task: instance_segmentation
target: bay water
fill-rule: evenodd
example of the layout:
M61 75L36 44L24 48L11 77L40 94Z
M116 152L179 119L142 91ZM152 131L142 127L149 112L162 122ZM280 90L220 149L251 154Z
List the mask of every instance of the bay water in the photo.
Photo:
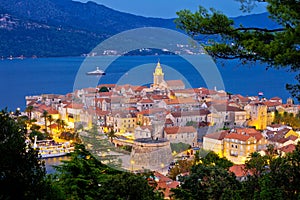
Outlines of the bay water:
M86 76L84 80L84 86L95 87L95 82L100 83L137 84L148 85L152 83L153 72L159 59L165 73L165 80L176 79L181 79L191 87L207 87L205 79L185 60L178 56L132 56L112 57L108 56L106 57L72 57L50 58L41 58L31 59L31 58L7 60L0 60L0 109L7 107L8 109L13 111L17 108L25 109L25 96L45 94L66 94L72 92L76 81L78 82L78 72L84 67L84 72L93 71L97 65L100 69L105 65L109 66L105 69L106 75L100 78L89 76L89 77L82 73L82 77ZM294 74L284 70L268 69L262 64L248 65L242 65L235 59L230 61L224 61L216 64L225 87L226 91L234 94L251 95L256 95L262 91L267 98L277 96L283 98L284 103L290 95L285 88L285 83L294 83ZM211 65L211 61L207 60L207 56L203 55L203 59L200 64L204 66ZM92 80L89 86L89 80Z

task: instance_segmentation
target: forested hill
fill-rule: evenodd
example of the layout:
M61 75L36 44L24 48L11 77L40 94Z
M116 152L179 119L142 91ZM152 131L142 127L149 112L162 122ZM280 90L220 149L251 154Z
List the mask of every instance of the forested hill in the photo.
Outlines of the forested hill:
M98 44L105 39L115 34L125 30L142 27L161 27L175 29L175 25L172 19L148 18L120 12L92 2L83 3L70 0L1 0L0 9L0 57L17 56L23 55L28 58L34 55L39 57L62 56L77 56L89 52Z
M245 27L252 27L265 28L272 29L279 28L279 27L278 23L277 23L268 17L269 14L266 12L264 13L258 14L254 14L232 18L234 21L236 26L240 26L241 24Z
M148 18L125 13L119 12L98 4L91 2L86 3L74 2L70 0L1 0L0 9L0 57L17 56L24 55L25 57L35 55L39 57L52 56L75 56L90 52L96 45L105 39L115 34L125 30L141 27L148 27L152 26L176 29L172 19Z

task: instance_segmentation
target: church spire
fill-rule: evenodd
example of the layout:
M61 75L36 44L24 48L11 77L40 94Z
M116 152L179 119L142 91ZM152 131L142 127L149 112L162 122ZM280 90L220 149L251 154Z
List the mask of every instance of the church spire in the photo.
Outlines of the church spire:
M157 86L161 84L164 80L164 74L163 72L160 64L160 60L158 60L155 70L154 74L153 72L153 77L154 81L153 82L155 86Z

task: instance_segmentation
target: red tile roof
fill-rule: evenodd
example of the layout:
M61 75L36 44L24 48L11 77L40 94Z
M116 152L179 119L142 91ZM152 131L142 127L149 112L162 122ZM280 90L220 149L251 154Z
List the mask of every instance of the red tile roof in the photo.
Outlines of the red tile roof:
M156 179L157 185L156 189L158 190L162 190L163 194L164 192L164 197L168 200L171 194L171 189L179 186L179 182L178 181L174 181L171 179L157 172L154 172L154 175Z
M175 126L177 127L165 127L164 130L166 133L167 134L171 134L190 133L197 132L195 128L193 126L189 126L179 127Z
M242 141L246 141L250 139L252 137L249 135L245 135L232 132L232 133L227 134L224 138L230 139L234 139Z
M150 99L143 99L138 102L140 103L155 103Z
M157 113L160 113L165 112L165 109L161 108L150 108L152 109L148 109L138 112L137 114L146 115L150 116L148 115L153 115Z
M277 138L276 142L282 144L283 144L289 140L288 138L278 138L280 139Z
M135 92L140 92L144 89L148 87L145 86L134 86L133 88Z
M281 147L280 149L279 147L279 150L285 152L285 153L289 153L293 152L296 148L297 147L293 144L289 144L289 145Z
M172 91L176 94L177 93L191 94L195 94L197 91L197 90L189 88L190 89L180 89Z
M45 111L49 112L47 113L49 114L53 114L51 115L58 114L60 113L55 109L52 108L52 107L44 105L45 104L43 104L39 105L37 108L33 109L38 112L43 113Z
M236 164L229 168L229 171L235 174L235 176L239 178L240 177L242 177L248 175L250 173L251 175L251 172L249 171L246 172L245 169L245 164Z
M273 102L267 101L262 103L268 107L273 107L281 105L283 105L279 102Z
M288 138L290 140L295 141L299 138L293 135L290 135Z
M231 95L233 96L230 98L235 99L236 98L240 100L240 102L245 103L246 103L250 100L249 99L248 97L245 97L239 94L235 95Z
M58 114L60 113L56 110L54 109L50 109L46 111L49 112L47 113L51 115Z
M191 111L175 112L171 112L171 115L176 118L184 116L195 116L206 115L210 114L210 111L205 109L201 109L203 110L195 111Z
M253 137L258 141L262 138L263 138L263 136L260 132L253 128L235 128L234 131L239 134L246 134Z
M169 99L169 97L165 95L153 95L152 94L151 99L156 100Z
M172 182L173 180L162 174L158 172L154 172L154 175L159 182Z
M83 109L83 104L73 103L71 103L67 105L66 108L79 109Z
M97 88L105 87L109 88L113 88L117 85L115 84L100 84L102 85L98 85Z
M173 121L171 119L167 118L165 121L165 124L173 124Z
M169 80L167 81L166 82L169 87L179 86L181 86L185 87L185 85L182 80Z
M273 97L269 100L283 100L279 97Z
M111 97L113 93L114 92L100 92L96 94L98 95L96 96L102 97L106 96L107 97Z
M176 99L164 99L163 101L168 105L172 105L179 104L179 101Z
M222 140L223 140L228 133L228 131L220 131L218 132L217 132L205 135L204 137L213 139Z
M96 93L98 90L95 88L84 88L83 91L89 93Z
M150 131L153 130L152 126L151 125L147 125L145 126L140 126L140 127L142 130L149 129Z
M268 127L275 128L279 128L284 126L286 125L278 124L270 124L272 125L268 125Z
M222 112L238 112L245 111L237 107L231 106L226 105L228 104L213 104L212 107L214 107L217 111Z
M208 95L209 94L209 90L206 88L199 88L198 87L197 92L203 95Z

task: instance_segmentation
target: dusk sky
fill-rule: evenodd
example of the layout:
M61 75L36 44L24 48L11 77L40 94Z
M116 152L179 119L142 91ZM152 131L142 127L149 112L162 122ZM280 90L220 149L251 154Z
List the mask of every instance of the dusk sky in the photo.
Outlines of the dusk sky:
M93 0L93 1L106 6L120 11L149 17L153 17L172 18L176 17L176 11L184 9L189 9L193 11L197 10L199 5L201 5L207 8L211 8L212 7L232 17L242 15L248 14L249 13L244 13L239 10L241 4L235 0ZM261 4L256 7L253 11L253 13L261 13L266 11L265 7ZM78 0L77 1L86 2L89 0Z

